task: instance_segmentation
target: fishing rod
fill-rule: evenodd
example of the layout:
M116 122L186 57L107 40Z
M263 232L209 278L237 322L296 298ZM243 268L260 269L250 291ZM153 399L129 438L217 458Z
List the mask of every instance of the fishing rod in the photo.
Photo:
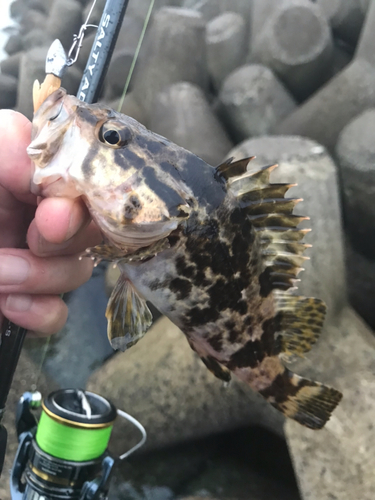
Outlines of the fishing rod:
M25 393L19 401L16 420L19 447L11 474L11 500L64 499L90 500L106 498L112 471L116 462L125 458L142 446L146 439L146 433L141 424L125 412L118 410L106 399L93 393L76 389L65 389L52 394L43 401L39 392ZM49 49L46 60L46 77L41 86L35 81L33 90L34 108L37 109L46 97L59 87L65 70L77 61L87 27L96 27L97 31L80 85L77 96L83 102L94 103L99 96L127 7L129 0L107 0L98 26L87 24L97 0L94 0L87 18L74 40L67 56L59 40L55 40ZM26 333L26 329L19 327L5 318L1 327L0 348L0 475L2 471L7 443L7 432L2 422L7 399ZM138 444L116 459L112 458L106 450L116 414L127 419L141 431L142 439ZM42 413L39 423L32 411L42 406Z

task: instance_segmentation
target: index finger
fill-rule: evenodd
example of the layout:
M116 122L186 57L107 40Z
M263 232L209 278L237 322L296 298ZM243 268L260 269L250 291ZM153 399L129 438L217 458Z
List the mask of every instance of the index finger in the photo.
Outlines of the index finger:
M15 198L22 202L35 205L37 201L35 196L30 191L31 178L33 174L33 168L32 163L26 152L26 148L29 144L31 140L31 123L24 115L12 110L0 110L0 185L13 194Z

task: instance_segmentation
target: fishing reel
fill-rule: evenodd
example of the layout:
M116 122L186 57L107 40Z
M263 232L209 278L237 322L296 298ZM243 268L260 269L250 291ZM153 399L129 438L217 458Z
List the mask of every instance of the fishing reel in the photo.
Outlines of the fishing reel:
M19 400L16 417L16 427L19 440L19 445L11 473L10 488L12 500L103 500L107 498L114 466L144 444L146 437L146 431L140 423L125 412L116 409L112 403L99 395L86 391L74 389L64 389L52 393L42 401L41 394L26 392ZM118 458L111 457L107 450L108 444L117 414L126 419L141 431L142 437L139 443ZM41 407L42 412L38 423L33 410Z

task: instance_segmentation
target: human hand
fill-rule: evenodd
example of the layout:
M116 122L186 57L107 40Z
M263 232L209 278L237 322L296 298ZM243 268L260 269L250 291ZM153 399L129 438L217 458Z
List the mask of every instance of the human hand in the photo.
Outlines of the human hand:
M26 153L26 148L30 142L31 124L28 119L19 113L9 110L0 110L0 323L4 316L20 326L42 335L49 335L58 331L64 324L67 318L67 308L59 294L74 290L90 278L92 270L92 263L90 259L85 258L80 261L77 256L88 247L100 243L101 239L99 231L94 223L90 221L89 213L81 200L73 200L58 198L43 199L38 206L36 197L30 191L30 184L33 171L32 164Z

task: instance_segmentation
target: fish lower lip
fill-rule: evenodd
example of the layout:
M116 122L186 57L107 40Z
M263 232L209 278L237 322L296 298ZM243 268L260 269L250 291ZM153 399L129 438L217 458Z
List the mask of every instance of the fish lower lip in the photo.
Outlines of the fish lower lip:
M31 183L31 187L30 189L33 194L37 196L43 196L43 191L47 188L61 180L61 176L54 180L49 182L48 181L37 184L33 182Z
M32 148L28 147L27 149L27 153L29 157L39 156L42 152L42 150L40 149Z

